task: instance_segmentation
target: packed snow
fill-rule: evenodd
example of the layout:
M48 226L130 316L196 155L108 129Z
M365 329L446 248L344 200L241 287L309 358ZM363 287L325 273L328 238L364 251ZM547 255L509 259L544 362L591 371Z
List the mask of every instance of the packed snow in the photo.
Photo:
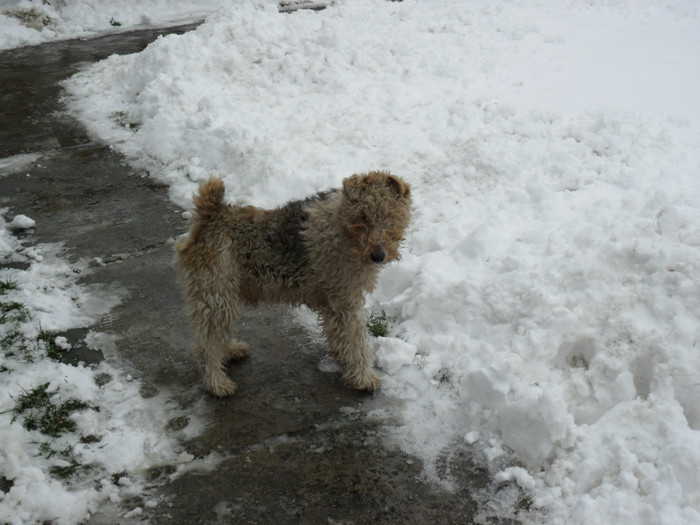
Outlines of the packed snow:
M69 106L93 132L170 185L172 200L187 208L198 183L211 176L223 176L230 200L271 207L337 184L351 173L388 168L412 183L415 207L401 262L386 268L367 305L389 318L389 335L373 340L383 381L382 394L367 405L377 416L385 413L390 440L425 459L427 476L450 451L465 446L489 465L497 482L516 484L533 503L519 519L551 523L700 524L700 347L700 13L696 2L546 1L524 3L478 0L380 2L346 0L319 12L280 13L275 2L238 2L218 11L193 33L161 38L139 54L109 57L66 82ZM509 514L509 503L487 502L495 513ZM320 367L329 372L337 370L322 359Z
M35 227L35 221L23 214L20 214L15 216L11 222L9 223L8 228L12 230L24 230L31 229Z

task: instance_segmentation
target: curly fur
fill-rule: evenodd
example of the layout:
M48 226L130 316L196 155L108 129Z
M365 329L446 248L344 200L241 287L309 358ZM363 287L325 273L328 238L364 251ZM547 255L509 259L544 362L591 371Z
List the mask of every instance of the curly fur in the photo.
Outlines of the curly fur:
M399 258L399 247L410 218L410 186L398 177L385 172L372 172L346 178L341 189L335 189L271 210L248 206L232 206L224 203L224 185L220 179L211 179L201 185L194 201L196 211L193 225L186 240L177 244L175 265L186 296L187 312L193 324L198 342L197 348L204 365L205 387L219 397L235 393L236 385L226 375L223 368L227 359L244 357L248 350L247 344L233 340L239 304L278 303L309 306L319 314L324 335L331 352L345 369L344 378L349 385L361 390L375 390L381 382L372 370L372 353L368 346L364 318L364 293L374 288L379 270L385 264Z

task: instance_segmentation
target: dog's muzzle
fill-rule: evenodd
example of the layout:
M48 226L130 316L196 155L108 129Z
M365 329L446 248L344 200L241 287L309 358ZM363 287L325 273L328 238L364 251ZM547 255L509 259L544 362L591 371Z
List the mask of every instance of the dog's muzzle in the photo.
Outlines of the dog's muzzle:
M386 255L383 249L377 244L370 253L370 257L371 261L378 264L383 262L386 258Z

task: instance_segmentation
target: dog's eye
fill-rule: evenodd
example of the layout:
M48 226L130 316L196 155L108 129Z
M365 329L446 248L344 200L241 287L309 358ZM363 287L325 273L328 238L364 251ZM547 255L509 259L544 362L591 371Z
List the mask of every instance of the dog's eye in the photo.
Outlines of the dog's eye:
M344 229L345 229L346 233L352 237L360 237L366 235L368 231L366 225L361 222L353 222L355 223L345 225Z
M372 229L372 222L369 215L364 212L360 212L362 213L357 214L354 221L353 220L354 224L359 225L367 229Z

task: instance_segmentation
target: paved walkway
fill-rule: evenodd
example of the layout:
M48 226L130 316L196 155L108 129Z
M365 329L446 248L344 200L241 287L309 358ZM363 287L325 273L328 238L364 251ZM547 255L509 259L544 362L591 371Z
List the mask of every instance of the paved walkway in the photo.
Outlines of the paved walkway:
M470 523L476 508L469 491L484 485L487 477L463 458L445 467L461 471L462 489L450 494L420 481L421 462L383 445L380 426L364 417L362 408L354 412L367 397L344 387L339 374L323 373L317 367L324 348L313 342L284 307L243 311L241 337L251 344L251 357L228 370L240 387L233 399L217 400L202 390L191 348L191 332L181 312L182 302L170 265L173 250L166 241L187 229L180 210L169 201L166 188L132 167L105 144L92 141L80 124L62 112L58 82L76 71L82 63L100 60L111 54L138 52L161 33L186 31L193 26L165 30L133 32L85 41L69 41L0 52L0 158L23 153L41 153L41 160L27 172L0 178L0 206L31 216L37 222L36 242L64 242L70 258L101 258L107 265L96 268L84 281L127 290L128 298L95 328L119 335L117 357L144 383L144 397L166 388L184 410L196 410L210 422L207 432L183 445L198 458L216 452L225 457L211 473L188 473L171 481L169 468L148 473L151 484L148 497L162 502L155 508L145 508L142 518L154 523ZM85 329L67 333L79 358L95 361L95 352L79 353ZM144 504L142 497L123 503L122 513ZM108 523L111 518L96 516L91 522ZM187 425L186 419L172 424Z

